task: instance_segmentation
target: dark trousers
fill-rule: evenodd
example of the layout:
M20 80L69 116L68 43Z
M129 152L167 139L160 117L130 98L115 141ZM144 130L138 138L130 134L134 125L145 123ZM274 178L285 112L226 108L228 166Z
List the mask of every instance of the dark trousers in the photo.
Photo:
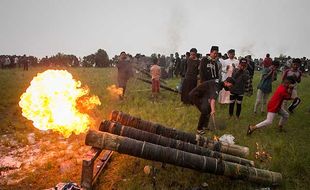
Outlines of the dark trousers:
M189 97L189 93L197 86L197 78L185 78L182 85L181 97L181 101L185 104L191 104L191 101Z
M240 116L241 112L241 108L243 97L243 95L240 95L231 93L230 98L229 113L230 116L232 116L234 111L234 107L235 103L237 104L236 115L238 117Z
M195 106L198 108L201 113L198 123L197 130L203 130L203 128L207 128L208 126L211 110L211 105L210 107L209 99L205 97L204 97L199 100L194 101Z

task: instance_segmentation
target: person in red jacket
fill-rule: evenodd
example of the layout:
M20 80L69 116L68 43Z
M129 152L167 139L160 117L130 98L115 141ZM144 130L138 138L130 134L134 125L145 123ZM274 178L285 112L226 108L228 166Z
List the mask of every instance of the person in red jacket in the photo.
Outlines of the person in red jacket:
M287 77L278 87L269 101L267 107L267 111L268 111L266 120L263 121L253 126L249 125L247 130L247 134L250 135L254 131L259 128L265 127L272 124L274 118L277 113L280 115L279 127L280 131L283 131L283 126L286 122L289 116L288 112L282 108L282 104L284 100L292 100L291 96L292 90L293 89L296 82L294 77Z
M263 66L266 68L267 68L272 65L272 58L271 60L270 55L271 54L267 53L265 58L263 62Z

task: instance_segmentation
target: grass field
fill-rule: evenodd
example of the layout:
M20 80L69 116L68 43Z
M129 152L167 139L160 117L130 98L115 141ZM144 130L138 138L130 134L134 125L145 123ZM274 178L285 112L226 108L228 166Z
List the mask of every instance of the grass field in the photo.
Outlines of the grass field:
M263 146L265 150L271 154L272 158L269 162L255 162L257 167L283 173L283 183L276 189L309 189L310 181L310 111L310 78L305 76L298 88L298 93L302 101L295 114L291 115L286 126L287 133L279 133L276 128L278 117L272 126L255 132L250 136L246 136L246 129L249 124L254 124L264 119L265 115L252 113L256 96L245 97L240 120L228 118L228 107L217 105L216 117L224 120L228 126L225 130L217 130L215 135L232 134L235 138L236 143L250 148L250 159L255 159L254 155L256 148L256 143ZM106 87L116 83L116 69L77 68L68 70L76 79L81 81L83 85L89 86L91 93L99 96L102 103L95 115L99 121L106 118L112 110L120 110L145 119L189 132L195 133L199 114L198 110L192 106L183 106L178 95L162 90L160 95L159 102L153 103L151 99L150 86L134 79L129 80L128 89L125 99L121 101L112 98L107 92ZM101 176L95 189L154 189L154 182L157 189L189 189L200 186L204 182L208 183L209 189L257 189L261 187L251 183L203 173L170 165L162 168L160 163L140 159L115 153L107 169ZM29 85L30 80L39 72L43 72L43 68L31 69L27 73L17 69L9 70L0 70L0 135L10 135L21 145L27 145L26 134L33 132L37 134L39 139L44 137L31 123L21 116L21 110L18 105L19 98ZM41 185L31 187L30 189L48 188L52 184L56 184L61 181L74 181L79 183L80 169L74 170L75 174L60 177L54 172L58 171L48 165L37 170L38 173L33 173L21 182L26 185L32 183ZM143 169L147 164L155 167L156 174L154 179L144 173ZM178 83L178 79L168 80L169 86L174 88ZM46 179L37 179L44 172L50 181L46 184ZM253 86L257 86L260 74L256 73ZM83 142L83 135L75 136L77 141ZM280 83L278 81L273 84L273 90ZM213 132L208 132L206 136L213 136Z

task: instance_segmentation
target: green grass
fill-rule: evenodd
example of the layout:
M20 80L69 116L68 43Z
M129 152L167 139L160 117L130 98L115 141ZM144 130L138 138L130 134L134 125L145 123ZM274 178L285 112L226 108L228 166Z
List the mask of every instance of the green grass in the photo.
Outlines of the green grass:
M217 105L216 117L224 120L228 126L225 130L217 131L215 135L232 134L235 138L236 143L250 148L250 159L254 159L254 155L256 148L256 142L271 154L272 158L270 162L264 163L255 162L257 167L283 173L283 183L277 189L308 189L310 176L310 142L309 138L310 130L309 112L310 102L310 77L303 77L302 82L298 87L298 93L302 101L295 114L291 115L286 126L287 133L279 133L276 129L278 118L274 121L273 125L255 132L249 137L245 135L248 124L256 124L266 117L260 114L254 115L252 111L256 97L256 89L253 96L244 98L243 107L240 120L228 119L228 107ZM193 133L195 132L199 114L198 110L192 106L188 107L181 104L179 96L169 92L161 90L159 103L152 103L151 99L150 86L132 78L128 84L128 89L125 100L121 102L111 97L107 92L106 87L116 83L116 69L104 69L84 68L72 69L68 68L69 72L84 85L89 86L91 93L99 96L102 104L94 114L98 121L108 118L109 113L113 110L120 110L141 118ZM153 165L156 169L155 183L157 189L185 189L197 186L204 182L208 183L210 189L256 189L260 186L247 182L232 180L227 178L199 172L170 165L162 168L160 163L141 159L116 153L96 185L96 189L153 189L152 178L143 173L144 165ZM31 122L21 116L21 110L18 105L20 95L26 90L31 80L38 72L43 72L43 68L30 69L27 73L20 70L0 70L0 135L7 134L13 134L17 141L23 144L27 144L26 133L35 132L38 136L42 135L33 127ZM49 163L37 171L46 170L53 170L53 163ZM169 87L175 87L178 83L178 79L168 80ZM257 72L253 82L255 88L261 75ZM278 81L273 84L273 90L280 83ZM72 180L78 182L77 173ZM55 178L54 184L58 183L59 178ZM206 136L213 136L214 134L210 132ZM33 179L37 175L33 173Z

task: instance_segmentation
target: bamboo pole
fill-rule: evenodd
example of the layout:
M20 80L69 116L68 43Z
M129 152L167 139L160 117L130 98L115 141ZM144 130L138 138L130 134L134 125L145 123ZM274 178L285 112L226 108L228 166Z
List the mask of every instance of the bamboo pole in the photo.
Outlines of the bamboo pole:
M187 152L200 155L216 158L231 162L237 163L243 165L250 166L254 166L254 161L227 154L214 151L208 149L197 145L191 144L186 142L165 137L155 134L144 131L131 127L126 126L106 120L101 123L99 129L100 131L122 136L134 139L164 146L168 147L173 148Z
M111 114L111 121L117 122L123 125L129 126L141 130L160 135L166 137L187 142L193 144L208 148L212 150L245 158L249 155L249 148L247 147L231 144L224 142L214 141L213 139L189 133L166 127L160 124L154 123L147 121L141 119L119 111L113 111Z
M126 154L137 157L171 164L204 172L212 173L217 175L221 175L238 179L247 180L256 183L267 185L279 185L282 180L282 174L266 170L258 169L253 167L249 167L234 163L223 161L217 159L199 155L175 149L137 140L119 136L108 133L91 130L86 134L85 144L97 148L106 149L119 152L119 153Z

